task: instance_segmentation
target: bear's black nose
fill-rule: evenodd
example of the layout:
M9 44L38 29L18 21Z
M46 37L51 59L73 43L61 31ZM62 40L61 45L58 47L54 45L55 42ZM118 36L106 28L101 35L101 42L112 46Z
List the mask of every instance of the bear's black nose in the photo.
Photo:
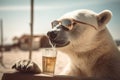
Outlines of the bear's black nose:
M55 31L48 31L47 34L49 38L53 40L57 37L57 33L59 32Z

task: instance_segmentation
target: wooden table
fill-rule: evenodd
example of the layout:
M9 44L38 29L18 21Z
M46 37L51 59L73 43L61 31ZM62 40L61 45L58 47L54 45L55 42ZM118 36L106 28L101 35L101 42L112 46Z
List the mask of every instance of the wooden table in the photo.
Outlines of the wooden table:
M27 73L13 72L5 72L7 73L3 73L2 80L81 80L80 78L76 77L68 76L57 75L51 76L53 75L39 74L33 74ZM84 79L82 79L82 80L86 80Z

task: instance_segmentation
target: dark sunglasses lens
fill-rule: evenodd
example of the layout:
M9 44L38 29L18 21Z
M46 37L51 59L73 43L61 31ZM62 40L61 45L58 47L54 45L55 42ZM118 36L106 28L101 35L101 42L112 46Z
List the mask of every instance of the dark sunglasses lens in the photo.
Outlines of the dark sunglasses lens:
M62 20L61 24L66 27L71 26L72 23L71 20L67 19L63 19L65 20Z
M53 28L59 24L59 22L57 21L53 21L52 24L52 28Z

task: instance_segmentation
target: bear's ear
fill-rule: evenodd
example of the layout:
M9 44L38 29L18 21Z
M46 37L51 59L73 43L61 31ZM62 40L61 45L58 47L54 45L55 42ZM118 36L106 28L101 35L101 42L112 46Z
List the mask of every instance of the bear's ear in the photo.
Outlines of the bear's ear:
M107 10L103 10L105 11L100 12L97 17L98 25L100 27L104 27L110 20L112 16L112 15L111 11Z

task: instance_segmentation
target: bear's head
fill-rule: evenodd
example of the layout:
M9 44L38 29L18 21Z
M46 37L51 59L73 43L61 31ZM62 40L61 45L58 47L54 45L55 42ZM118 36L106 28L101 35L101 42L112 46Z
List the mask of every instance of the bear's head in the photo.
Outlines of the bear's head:
M75 48L73 49L84 51L94 49L98 44L99 43L101 42L101 37L98 36L102 36L107 33L106 32L107 28L106 29L106 24L110 21L112 14L109 10L105 10L99 13L98 14L90 10L86 10L86 9L84 10L78 10L68 13L64 15L58 19L53 21L52 24L52 30L47 33L53 45L56 45L56 47L60 47L59 48L64 50L64 49L68 48L70 49Z

